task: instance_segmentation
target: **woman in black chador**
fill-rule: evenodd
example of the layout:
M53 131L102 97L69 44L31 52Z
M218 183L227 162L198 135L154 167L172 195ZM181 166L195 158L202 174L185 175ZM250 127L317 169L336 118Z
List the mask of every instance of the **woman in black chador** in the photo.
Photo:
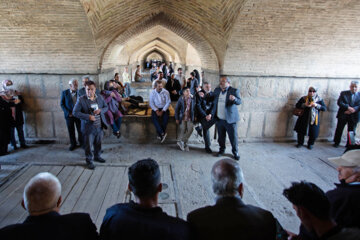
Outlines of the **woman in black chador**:
M7 88L7 87L6 83L10 80L5 80L2 84L0 91L0 156L2 156L8 154L8 144L10 143L11 133L11 128L14 126L15 122L14 115L15 117L15 105L12 99L11 90Z
M318 97L317 90L315 87L309 87L308 95L300 98L296 105L296 109L297 108L305 109L302 115L298 117L294 130L297 132L297 143L296 147L301 147L304 143L304 139L305 135L309 135L308 143L307 145L308 149L312 149L315 141L319 134L320 124L320 111L326 111L326 106L322 98Z

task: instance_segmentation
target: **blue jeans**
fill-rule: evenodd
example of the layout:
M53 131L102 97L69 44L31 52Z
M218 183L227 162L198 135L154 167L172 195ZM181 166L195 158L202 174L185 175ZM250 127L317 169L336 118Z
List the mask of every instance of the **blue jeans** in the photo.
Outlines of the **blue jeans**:
M163 112L162 117L158 117L155 111L152 110L152 112L151 116L152 120L157 132L158 136L160 136L161 137L166 131L167 126L169 117L169 110Z
M122 117L119 117L119 118L115 120L114 118L114 123L112 125L113 133L118 133L116 132L120 131L121 124L122 120Z
M100 157L101 151L101 143L103 135L103 131L101 127L96 128L96 127L91 128L93 129L88 129L84 134L83 132L84 138L84 147L86 158L86 162L92 162L94 157L94 159L98 159ZM93 152L92 150L93 147Z

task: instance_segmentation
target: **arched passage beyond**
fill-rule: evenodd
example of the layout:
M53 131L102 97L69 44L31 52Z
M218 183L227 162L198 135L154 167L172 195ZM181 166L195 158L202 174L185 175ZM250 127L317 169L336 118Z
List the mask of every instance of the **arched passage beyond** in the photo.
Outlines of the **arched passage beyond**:
M172 45L176 49L179 51L187 48L186 45L190 43L197 51L201 61L202 67L214 71L219 71L219 65L217 56L211 45L200 34L196 34L193 29L192 29L181 22L177 21L163 13L162 13L133 25L133 26L122 32L117 35L104 50L100 61L100 65L102 69L112 68L115 65L113 56L111 53L121 46L125 49L124 46L134 38L141 36L142 33L149 34L153 29L155 34L160 29L166 29L167 33L171 33L161 35L161 39ZM187 55L184 53L179 56L180 60ZM128 52L126 53L130 55L132 53ZM180 44L182 46L175 47Z

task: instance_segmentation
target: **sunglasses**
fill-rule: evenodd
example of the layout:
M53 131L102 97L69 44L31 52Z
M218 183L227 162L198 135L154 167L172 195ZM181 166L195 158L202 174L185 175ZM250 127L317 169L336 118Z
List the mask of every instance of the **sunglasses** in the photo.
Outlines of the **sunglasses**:
M307 92L317 92L314 90L310 90Z

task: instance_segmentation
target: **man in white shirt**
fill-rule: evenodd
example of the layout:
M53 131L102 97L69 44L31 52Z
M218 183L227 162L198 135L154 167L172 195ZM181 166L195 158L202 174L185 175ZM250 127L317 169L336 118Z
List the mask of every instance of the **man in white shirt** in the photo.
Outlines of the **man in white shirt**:
M163 84L161 80L156 80L158 81L154 81L154 85L155 89L152 90L150 94L149 103L152 110L152 112L151 117L157 132L159 138L162 144L164 142L167 135L166 131L167 123L168 125L169 111L168 107L169 108L171 101L169 92L165 89L163 88Z

